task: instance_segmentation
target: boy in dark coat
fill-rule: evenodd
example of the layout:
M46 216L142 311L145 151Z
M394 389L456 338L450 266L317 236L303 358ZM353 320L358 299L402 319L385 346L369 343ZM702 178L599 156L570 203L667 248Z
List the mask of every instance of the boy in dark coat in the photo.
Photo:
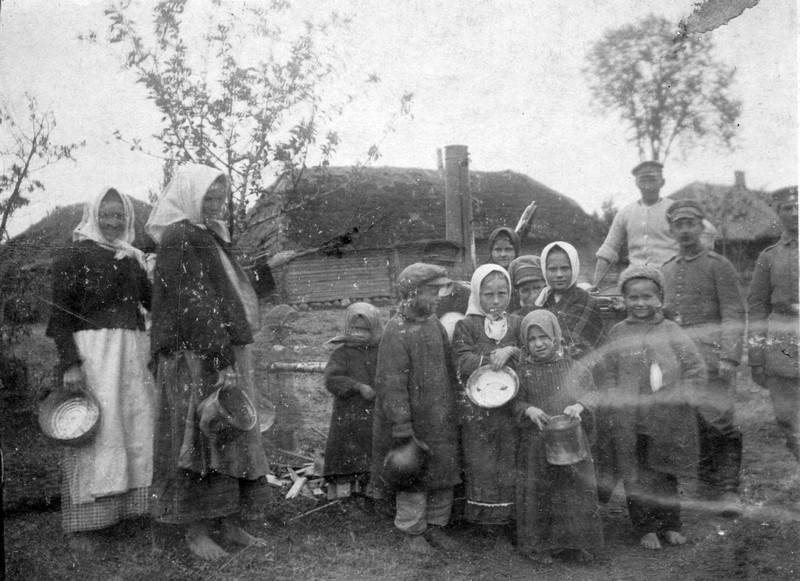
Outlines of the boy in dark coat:
M675 323L664 318L662 311L664 282L660 270L650 266L631 266L620 275L620 283L629 316L610 330L602 402L610 421L617 473L622 475L631 520L642 547L652 550L662 549L659 537L672 545L683 545L687 540L680 532L681 526L678 477L695 477L698 449L698 434L696 404L707 381L706 367L694 342Z
M453 548L453 541L440 529L449 522L453 501L453 487L460 481L459 449L456 407L455 376L448 339L444 328L435 316L441 287L450 283L444 267L416 262L403 270L398 278L397 285L400 302L397 314L387 323L379 348L375 387L377 395L374 412L371 492L378 498L394 496L396 503L395 526L408 536L406 541L410 550L420 553L433 552L428 540L445 549ZM386 467L385 459L389 450L406 448L412 440L425 452L426 462L411 483L398 484Z

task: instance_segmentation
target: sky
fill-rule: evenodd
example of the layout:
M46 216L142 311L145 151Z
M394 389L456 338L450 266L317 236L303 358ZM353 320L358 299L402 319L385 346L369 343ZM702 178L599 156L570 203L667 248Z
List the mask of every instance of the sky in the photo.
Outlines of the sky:
M354 17L350 29L333 39L346 58L348 79L375 73L382 79L334 121L342 142L332 163L343 166L364 160L368 147L380 140L381 159L374 165L436 168L436 149L451 144L468 145L473 171L519 171L574 199L589 213L610 197L619 206L638 197L629 169L639 161L635 145L627 141L620 120L596 112L583 70L589 48L607 31L655 13L677 23L691 13L695 0L536 0L294 0L291 16L296 21L334 9ZM81 42L77 35L93 30L103 33L105 0L3 0L0 12L0 102L22 112L24 92L34 94L43 108L52 109L58 123L52 139L64 143L86 140L86 146L76 152L77 163L61 162L35 176L46 184L47 192L34 194L30 205L17 211L9 229L12 236L42 218L52 207L86 201L108 184L142 200L160 187L161 160L134 150L113 138L114 131L144 140L147 150L158 153L159 145L148 138L158 131L159 115L131 74L121 70L118 57L108 45ZM736 170L744 171L748 187L769 190L798 183L797 10L795 0L765 0L711 33L717 58L736 69L736 95L743 103L740 132L734 152L706 145L684 156L671 155L665 168L666 194L694 181L731 185ZM412 116L401 117L386 136L385 129L403 94L413 92ZM227 1L232 10L241 10L239 1ZM155 2L137 2L145 12Z

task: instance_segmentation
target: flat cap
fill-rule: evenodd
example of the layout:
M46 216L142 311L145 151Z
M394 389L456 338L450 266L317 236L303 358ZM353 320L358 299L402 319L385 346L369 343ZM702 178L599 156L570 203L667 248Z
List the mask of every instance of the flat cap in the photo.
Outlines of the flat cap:
M536 281L543 281L544 278L541 267L541 261L539 256L531 255L523 255L516 258L510 263L508 271L513 284L516 287L527 282Z
M670 223L682 218L693 218L701 220L705 219L705 214L703 208L697 201L690 199L674 201L669 207L666 214L667 218Z
M397 288L398 292L402 298L406 297L415 289L425 285L434 285L443 286L454 282L446 276L447 272L445 268L438 265L423 263L414 263L405 268L398 277L397 284Z
M631 172L636 177L643 175L655 175L662 176L663 164L657 161L644 161L634 167Z
M423 258L426 262L435 264L442 263L452 264L458 261L463 252L464 248L462 244L448 239L429 240L423 248Z
M798 186L791 186L779 189L773 192L771 196L772 198L772 205L776 207L784 203L791 202L797 203L798 199Z

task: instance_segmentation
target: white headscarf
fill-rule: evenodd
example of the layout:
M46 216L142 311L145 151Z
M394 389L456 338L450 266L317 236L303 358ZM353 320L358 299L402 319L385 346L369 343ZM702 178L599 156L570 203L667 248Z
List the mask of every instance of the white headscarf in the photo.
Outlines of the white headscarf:
M209 166L197 164L187 164L177 168L176 172L157 202L145 227L147 232L157 244L160 244L164 231L169 225L186 220L199 227L204 228L208 227L225 241L229 242L230 238L226 223L222 220L205 220L203 216L203 200L211 184L221 176L227 181L227 177L222 171Z
M500 341L505 335L507 331L507 319L505 315L498 319L491 319L483 308L480 303L480 288L482 283L491 273L498 272L502 273L508 283L509 297L511 290L511 282L509 274L502 266L495 264L485 264L478 267L474 272L471 281L471 292L466 315L478 315L484 317L484 330L487 336L496 341Z
M574 246L564 241L557 241L547 245L542 251L541 256L541 267L547 285L536 299L534 303L537 307L542 307L551 293L554 292L547 275L547 259L550 253L554 250L560 250L566 253L572 269L572 276L568 288L573 287L577 282L580 270L580 263L578 253Z
M146 270L144 255L142 251L133 247L132 243L135 238L134 224L135 218L133 206L129 198L113 187L104 187L92 201L85 204L82 219L78 226L73 230L72 241L90 240L104 248L115 251L114 259L118 260L127 257L133 258ZM107 240L100 229L98 218L101 203L107 194L112 191L119 195L123 205L125 218L125 227L121 236L115 240L111 241Z

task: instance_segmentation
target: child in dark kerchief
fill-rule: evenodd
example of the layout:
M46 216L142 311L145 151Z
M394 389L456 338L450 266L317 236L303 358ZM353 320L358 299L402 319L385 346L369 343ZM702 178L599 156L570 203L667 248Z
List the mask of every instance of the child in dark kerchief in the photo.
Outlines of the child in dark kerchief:
M677 324L663 317L664 283L660 270L650 266L631 266L622 273L619 281L628 312L628 318L614 326L609 333L608 351L605 358L606 374L602 396L603 408L611 419L611 436L615 454L615 471L622 475L631 520L642 547L653 550L661 548L660 538L672 545L683 545L687 540L680 532L682 526L678 493L678 476L695 477L698 458L698 430L696 408L707 380L706 367L701 355L691 338Z
M449 341L445 329L435 316L441 288L451 283L444 267L416 262L403 270L398 277L397 289L400 299L399 309L386 326L379 348L375 385L377 396L374 410L371 496L379 498L394 498L396 505L395 527L405 534L407 549L417 553L431 553L434 549L428 541L445 550L453 550L455 542L440 529L449 522L453 503L453 488L460 480L455 378ZM424 454L425 462L397 477L390 460L389 452L403 452L414 449L417 459Z
M339 345L332 353L325 369L325 386L334 397L331 419L325 453L325 466L324 475L330 486L336 487L336 496L347 496L364 491L369 477L371 461L373 410L375 395L374 388L378 349L382 333L379 309L369 304L358 302L349 306L345 313L342 333L329 341Z
M462 409L462 444L466 482L466 498L465 520L484 525L508 525L513 517L514 490L513 468L518 435L509 406L487 409L465 400ZM511 284L507 271L497 264L487 264L479 267L472 276L470 301L465 319L457 322L453 337L453 349L460 382L463 386L480 366L489 365L496 370L508 365L515 367L520 351L517 345L520 318L505 312L510 300Z
M583 440L584 457L571 459L574 463L563 465L549 464L547 457L544 430L554 415L562 414L574 418L581 418L581 413L591 419L591 410L597 405L598 395L591 374L584 366L565 357L561 350L561 330L555 316L547 310L537 310L526 315L521 324L520 335L523 346L523 360L519 363L520 390L513 402L513 409L521 427L521 440L517 460L516 513L518 548L524 555L538 562L551 563L555 554L567 555L579 561L593 560L594 556L591 552L603 546L602 526L599 519L594 469L585 432L581 429L577 437Z

